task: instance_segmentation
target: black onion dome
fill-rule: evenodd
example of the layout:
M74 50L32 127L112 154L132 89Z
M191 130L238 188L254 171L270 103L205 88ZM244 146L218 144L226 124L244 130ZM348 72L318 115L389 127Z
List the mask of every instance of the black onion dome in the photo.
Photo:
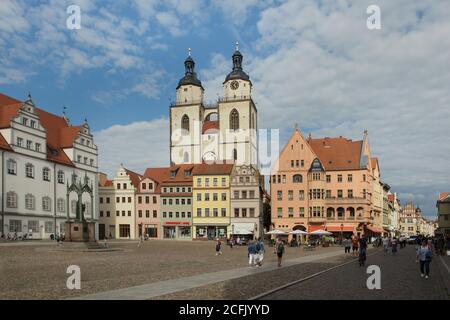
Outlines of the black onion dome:
M197 75L195 71L195 63L191 56L189 55L186 59L184 63L185 65L185 76L181 79L180 80L178 84L177 89L184 85L192 85L200 87L203 89L201 81L197 78Z
M250 81L250 79L248 75L244 72L242 66L243 56L240 52L239 50L236 50L233 55L232 57L233 63L233 69L227 76L225 80L225 82L229 81L230 80L243 80Z

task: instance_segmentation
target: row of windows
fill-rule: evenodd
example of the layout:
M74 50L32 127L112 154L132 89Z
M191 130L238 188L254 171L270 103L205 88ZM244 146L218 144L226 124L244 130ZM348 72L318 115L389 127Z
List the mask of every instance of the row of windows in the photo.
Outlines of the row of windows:
M10 190L7 194L6 208L18 208L18 194ZM25 208L28 210L36 210L36 199L34 195L30 194L25 194ZM42 198L42 210L48 212L52 211L52 201L51 197L46 196ZM66 213L66 200L62 198L57 198L57 212L62 213ZM71 205L71 212L76 214L78 202L76 200L72 200ZM91 206L90 202L86 202L85 205L86 209L85 210L85 214L90 214L91 210Z
M192 218L192 213L190 212L163 212L163 218Z
M322 199L326 199L333 198L332 190L316 189L310 189L309 192L309 200ZM304 190L299 190L298 196L298 200L305 200L305 194ZM288 200L290 201L294 200L294 190L288 190ZM277 200L282 202L283 198L283 191L279 190L277 193ZM347 189L347 198L353 198L354 194L352 189ZM344 190L337 190L337 198L344 198ZM366 189L363 189L363 198L367 198L367 193Z
M22 225L22 220L9 220L9 232L28 232L39 233L40 231L40 225L38 220L29 220L25 222L27 224ZM53 233L54 231L54 225L52 221L46 221L43 226L45 233Z
M148 204L150 203L150 196L145 196L145 203ZM157 204L157 197L155 196L152 197L152 202L153 204ZM142 196L138 196L138 203L141 204L142 204L143 198Z
M150 218L150 210L146 210L145 213L146 218ZM157 210L153 210L152 215L153 218L157 218ZM142 218L143 214L143 211L142 210L138 210L138 214L139 218Z
M176 192L177 193L190 193L192 191L191 187L169 187L164 187L163 189L163 193L172 193Z
M132 197L116 197L116 203L132 203ZM101 201L100 203L102 203Z
M20 137L17 137L16 144L19 147L24 147L29 150L34 150L37 152L41 152L41 144L39 143L35 143L33 148L33 142L30 140L26 140L26 144L24 143L24 139Z
M241 175L238 179L239 183L243 184L245 180L245 184L246 183L254 182L256 180L252 177L248 177L250 176L243 177Z
M234 109L230 112L229 121L229 128L232 130L238 130L239 128L239 112L235 109ZM184 135L188 134L190 130L190 120L187 114L184 114L181 120L181 128ZM255 117L256 116L252 115L250 127L255 128L256 124Z
M26 118L27 117L22 117L22 123L24 126L28 126L32 128L38 128L37 124L35 120Z
M191 198L178 198L174 199L168 198L170 199L163 199L162 201L163 205L174 205L172 204L181 205L191 205L192 201L191 202Z
M233 193L233 199L255 199L255 191L253 190L248 191L244 190L238 191L240 190L235 190Z
M202 199L202 195L203 194L199 193L197 195L197 201L205 201L210 201L211 200L210 195L209 193L205 193L203 199L203 200ZM212 196L212 201L217 201L219 200L219 196L218 193L213 193ZM226 193L222 193L221 195L221 199L222 201L226 201L227 199L227 195Z
M8 174L15 175L17 175L18 171L17 170L17 164L15 160L9 159L7 162L7 170ZM25 177L30 178L34 179L35 177L35 167L32 163L27 163L25 166ZM46 167L42 169L42 180L50 182L51 180L51 169ZM63 171L59 170L57 174L58 183L63 184L65 183L65 175Z
M219 217L219 210L218 208L214 208L213 207L212 212L210 208L205 208L203 212L202 208L197 208L197 217L203 217L201 216L208 217ZM221 216L222 217L226 217L226 208L221 208L220 212Z
M81 138L80 141L81 144L84 145L85 145L90 147L91 145L91 141L87 139Z
M255 217L255 208L234 208L234 217L238 218L241 217L243 218L250 217L252 218ZM247 213L249 214L247 217Z
M318 206L309 207L309 217L325 217L325 208ZM297 212L298 216L302 218L305 217L305 207L299 207ZM339 220L343 220L345 213L344 209L340 210L337 210L337 216ZM348 219L355 219L355 212L352 207L348 212ZM334 210L327 209L327 218L333 219L335 216ZM289 206L288 211L288 217L293 219L294 215L294 208ZM277 209L277 218L283 218L283 208L279 207ZM362 217L362 212L358 210L358 217Z
M116 216L119 217L120 217L120 214L123 218L124 217L127 215L129 217L131 217L131 211L127 211L127 212L124 210L120 212L118 209L116 212Z
M89 159L88 157L84 157L80 155L77 156L77 161L78 163L87 165L89 164L90 166L94 166L94 159Z
M202 179L203 178L197 178L197 181L196 186L198 187L202 187L203 181L204 179L204 186L206 187L210 187L210 178L206 178ZM218 185L218 178L213 178L212 181L212 185L213 187L217 187ZM221 178L221 185L222 187L226 187L226 178Z
M297 167L297 168L301 167L303 168L305 164L305 161L303 160L299 161L301 160L291 160L291 168Z
M287 180L285 175L273 175L272 178L272 183L274 184L278 183L282 183L285 184ZM297 174L292 177L292 182L295 183L302 183L303 181L303 176L299 174ZM319 181L322 177L320 173L313 173L312 177L314 181ZM337 182L342 184L343 180L343 175L338 173L337 178ZM353 174L348 174L347 177L347 182L350 182L349 183L353 182ZM326 175L326 182L331 184L332 180L331 175ZM366 180L366 176L367 175L363 174L363 181L365 182Z

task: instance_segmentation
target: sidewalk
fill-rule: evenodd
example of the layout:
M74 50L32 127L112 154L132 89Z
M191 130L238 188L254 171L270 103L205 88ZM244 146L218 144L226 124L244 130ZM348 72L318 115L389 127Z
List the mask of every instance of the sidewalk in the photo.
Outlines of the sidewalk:
M72 298L74 300L144 300L185 290L243 277L269 271L278 270L277 263L265 263L261 268L239 268L217 272L204 274L158 282L149 284L93 294ZM283 262L283 268L295 265L312 262L329 258L340 256L344 256L343 251L337 251L311 255L289 260Z

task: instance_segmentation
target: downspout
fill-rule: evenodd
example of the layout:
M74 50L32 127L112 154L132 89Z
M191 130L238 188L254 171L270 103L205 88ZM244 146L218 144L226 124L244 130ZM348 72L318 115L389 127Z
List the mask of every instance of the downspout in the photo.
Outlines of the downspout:
M54 234L56 238L57 224L57 219L56 214L57 210L56 187L56 181L58 177L57 176L56 167L56 163L54 163L53 177L54 183L54 204L53 209L54 207Z
M4 229L5 222L4 205L5 186L5 182L4 163L4 151L2 150L1 160L2 164L2 199L1 203L2 219L2 223L1 227L2 235L5 236Z

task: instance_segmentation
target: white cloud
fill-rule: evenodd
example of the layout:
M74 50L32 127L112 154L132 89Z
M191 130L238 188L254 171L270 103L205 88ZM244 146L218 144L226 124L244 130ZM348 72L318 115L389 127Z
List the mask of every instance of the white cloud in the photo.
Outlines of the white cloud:
M126 125L116 125L101 131L94 133L96 143L99 149L99 170L108 174L113 175L122 162L127 169L142 173L148 167L169 166L169 122L167 118L162 118L146 122L137 122Z

